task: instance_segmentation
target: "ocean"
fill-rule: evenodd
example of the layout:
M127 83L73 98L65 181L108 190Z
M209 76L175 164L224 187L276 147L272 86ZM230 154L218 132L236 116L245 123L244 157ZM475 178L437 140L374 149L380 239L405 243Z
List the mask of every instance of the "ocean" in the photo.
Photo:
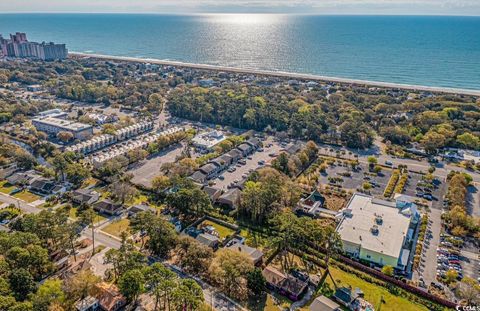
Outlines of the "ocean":
M407 84L480 90L480 17L426 16L335 16L243 14L170 15L139 14L0 14L0 31L4 36L17 31L26 32L30 41L52 41L66 44L70 51L156 59L255 69L302 73L345 78Z

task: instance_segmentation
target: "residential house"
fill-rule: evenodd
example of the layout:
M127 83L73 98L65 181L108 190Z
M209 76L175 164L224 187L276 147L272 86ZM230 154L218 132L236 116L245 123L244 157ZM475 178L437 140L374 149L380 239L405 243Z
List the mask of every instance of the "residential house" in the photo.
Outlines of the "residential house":
M316 188L308 197L300 199L296 207L296 212L300 214L306 215L312 217L319 217L321 212L324 210L330 211L322 207L325 205L325 199L323 195L319 193L319 192Z
M219 167L219 172L224 170L232 163L226 162L221 156L216 158L215 158L210 161L210 163L213 163Z
M218 188L208 186L204 186L202 190L209 196L211 202L214 203L217 201L222 194L222 190Z
M10 176L15 173L18 169L17 165L14 163L2 167L1 169L0 167L0 179L5 179L5 178Z
M339 304L338 304L332 300L322 295L322 296L317 297L312 303L309 308L310 311L342 311L342 310Z
M215 236L208 233L200 233L196 238L196 240L205 245L210 247L215 250L218 249L219 245L219 238Z
M30 191L32 192L41 194L46 195L52 194L53 189L56 187L55 181L44 178L36 178L30 185Z
M200 171L207 175L206 176L207 179L211 179L217 176L220 171L221 171L221 167L218 164L214 163L210 162L212 163L208 163L199 168L199 172Z
M250 145L253 149L254 150L258 149L261 145L262 144L260 140L258 139L259 138L253 137L251 138L245 142L246 144Z
M97 202L100 197L99 193L91 189L79 189L72 192L72 201L77 204L80 205L85 204L89 204L89 205L94 203Z
M263 259L263 252L255 248L253 248L241 243L235 243L227 247L228 248L238 252L247 254L250 258L252 260L253 264L257 266L261 264Z
M100 308L104 311L114 311L121 310L126 304L126 300L124 296L120 293L118 289L115 285L103 282L96 285L97 289L99 290L99 294L97 296Z
M233 164L233 158L227 153L224 154L217 158L219 159L225 163L226 167L231 166L229 165Z
M119 215L123 210L123 206L120 204L115 203L112 201L108 199L104 199L93 204L93 209L98 212L101 213L113 216L115 215Z
M233 188L228 190L219 197L216 202L217 204L229 207L231 209L236 209L240 205L241 193L240 189L236 188Z
M207 174L206 174L201 171L197 170L188 178L192 179L195 182L201 184L205 183L207 179Z
M75 309L78 311L95 311L97 310L99 306L99 302L97 298L90 296L88 296L83 299L76 302L75 305Z
M27 185L31 184L34 180L41 177L41 176L31 169L30 171L22 172L17 172L6 178L7 182L12 185Z
M232 164L236 163L237 162L242 158L243 158L243 155L241 151L237 149L233 149L231 150L225 154L232 158Z
M129 216L133 216L141 212L150 212L154 214L158 211L156 209L145 204L138 204L133 206L128 209L128 214Z
M238 148L235 148L241 152L243 157L245 157L247 156L254 151L254 149L251 144L245 143L243 143L236 147Z
M360 311L364 310L369 311L374 311L374 308L371 303L370 303L364 299L364 294L358 287L352 292L351 288L342 287L337 289L333 297L337 302L350 310L356 311Z
M283 295L294 301L298 301L305 291L308 286L308 282L302 280L294 276L289 274L285 274L274 268L268 265L262 272L262 276L263 275L267 283L267 287L278 292Z

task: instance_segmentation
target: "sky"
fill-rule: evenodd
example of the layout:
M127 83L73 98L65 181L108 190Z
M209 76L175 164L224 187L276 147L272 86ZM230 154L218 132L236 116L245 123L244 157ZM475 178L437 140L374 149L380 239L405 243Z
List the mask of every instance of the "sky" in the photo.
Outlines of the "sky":
M473 15L480 16L480 0L0 0L0 12L8 13L13 12L71 12L94 13L184 13L188 14L201 13L286 13L309 14L382 14L431 15Z

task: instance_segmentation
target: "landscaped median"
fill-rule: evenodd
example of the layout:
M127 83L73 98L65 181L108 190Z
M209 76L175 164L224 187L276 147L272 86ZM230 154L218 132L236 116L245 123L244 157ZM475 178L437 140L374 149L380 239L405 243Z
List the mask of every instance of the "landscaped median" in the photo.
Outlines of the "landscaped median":
M414 260L413 265L413 269L417 269L419 265L423 248L423 241L424 241L428 223L428 214L424 214L421 221L420 226L418 237L417 245L416 246Z
M400 177L400 171L397 169L393 170L393 171L389 181L385 189L384 193L384 197L389 198L391 197L395 189L397 183Z

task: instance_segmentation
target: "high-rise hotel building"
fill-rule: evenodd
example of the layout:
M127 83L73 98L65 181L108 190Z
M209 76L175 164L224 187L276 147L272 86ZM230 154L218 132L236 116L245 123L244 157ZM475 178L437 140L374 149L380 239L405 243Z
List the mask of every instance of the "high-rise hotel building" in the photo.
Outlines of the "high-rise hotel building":
M52 42L48 43L42 42L43 43L31 42L28 41L25 33L18 33L10 35L10 39L4 39L0 34L0 56L4 56L20 58L32 58L44 60L55 60L67 58L68 53L65 44L56 44Z

